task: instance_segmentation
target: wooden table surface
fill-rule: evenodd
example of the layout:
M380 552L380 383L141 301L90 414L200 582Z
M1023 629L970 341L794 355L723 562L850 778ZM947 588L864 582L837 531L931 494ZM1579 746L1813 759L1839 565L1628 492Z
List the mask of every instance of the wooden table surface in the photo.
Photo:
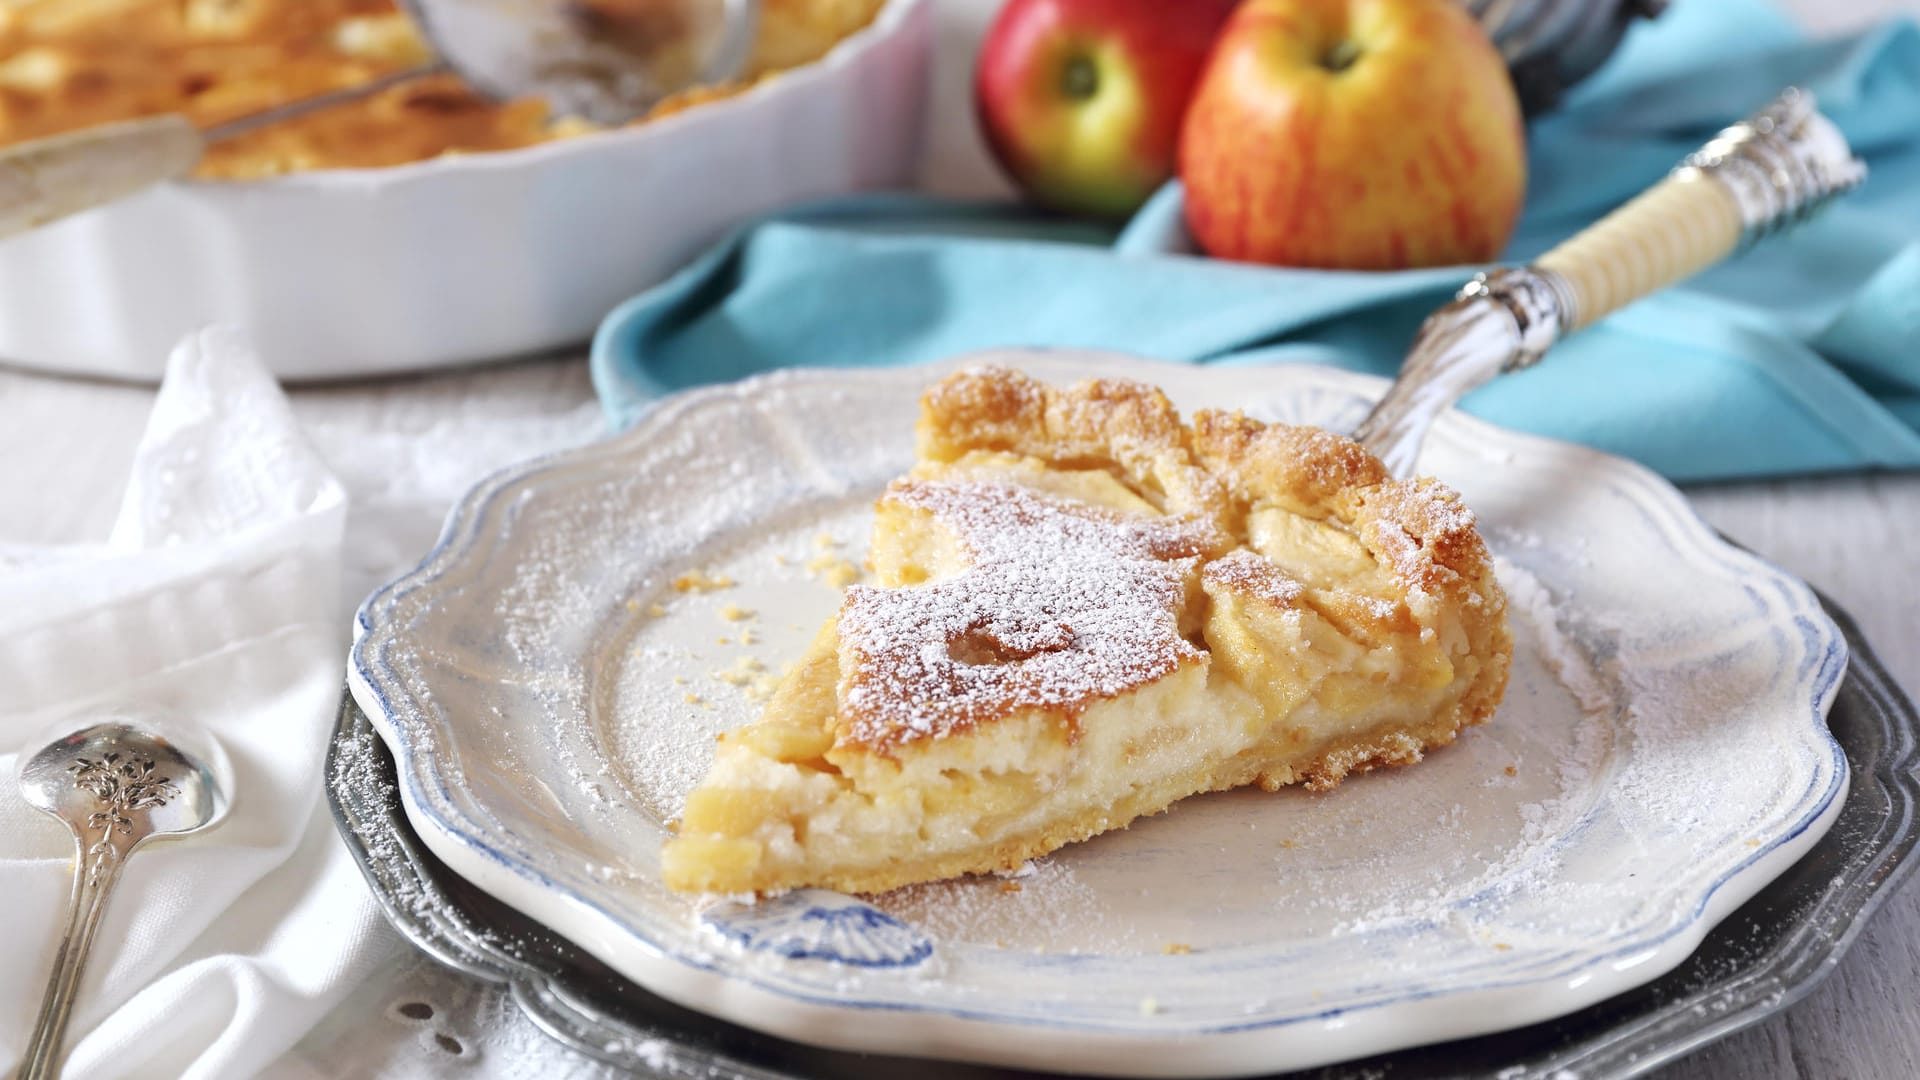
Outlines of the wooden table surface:
M1871 475L1693 487L1687 493L1704 517L1732 537L1818 586L1852 613L1891 672L1910 692L1920 688L1920 539L1920 475ZM1657 1074L1669 1080L1743 1080L1754 1077L1868 1080L1908 1080L1920 1071L1920 889L1903 888L1889 899L1834 971L1809 997L1784 1013L1684 1059ZM127 465L153 395L150 389L0 369L0 569L9 546L103 539L112 523ZM342 445L362 431L392 435L456 422L484 428L517 425L548 441L590 437L595 423L582 359L570 355L447 374L293 391L296 410L322 445ZM349 590L364 589L406 554L409 541L425 550L445 509L437 494L409 498L384 489L379 475L347 475L363 529L374 514L392 550L349 552ZM1844 30L1897 7L1920 11L1920 0L1792 0L1788 5L1821 30ZM497 1075L563 1075L596 1072L584 1062L553 1061L552 1067ZM457 469L461 461L415 462L415 466ZM986 0L942 0L975 9Z

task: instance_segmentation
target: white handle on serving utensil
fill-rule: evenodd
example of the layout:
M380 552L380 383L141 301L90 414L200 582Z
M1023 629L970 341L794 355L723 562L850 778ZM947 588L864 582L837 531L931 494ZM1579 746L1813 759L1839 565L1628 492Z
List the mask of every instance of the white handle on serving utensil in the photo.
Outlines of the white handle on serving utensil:
M185 175L199 162L205 145L202 134L179 115L163 115L109 124L0 148L0 239L84 210L109 203L159 182Z

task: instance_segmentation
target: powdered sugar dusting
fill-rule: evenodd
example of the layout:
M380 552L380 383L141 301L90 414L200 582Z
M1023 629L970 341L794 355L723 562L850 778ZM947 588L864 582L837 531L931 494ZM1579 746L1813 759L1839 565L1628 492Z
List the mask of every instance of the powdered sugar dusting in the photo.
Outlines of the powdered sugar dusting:
M1439 551L1457 546L1461 539L1475 534L1477 517L1451 488L1437 482L1418 481L1373 488L1366 500L1382 514L1372 534L1397 576L1415 592L1429 586L1442 560Z
M902 589L850 588L839 625L842 642L857 658L858 670L843 703L853 738L876 745L945 734L1029 708L1077 711L1095 699L1111 697L1156 679L1203 655L1179 633L1185 583L1201 554L1218 541L1200 521L1125 516L1043 498L1014 487L980 483L904 483L891 488L888 499L926 511L955 532L973 561L965 571L945 580Z
M716 592L677 593L670 587L671 574L661 574L623 610L630 637L619 638L617 661L606 669L614 681L604 739L632 790L653 817L663 822L678 815L687 795L709 768L716 734L756 720L766 706L755 682L740 683L726 676L746 663L760 664L770 682L797 659L840 601L841 589L806 568L807 560L822 549L845 553L859 561L872 523L871 496L861 495L829 503L820 512L770 524L745 545L708 552L701 566L737 581L736 587ZM751 637L727 624L724 613L730 604L750 602L757 612ZM646 614L655 601L664 608L662 617Z
M1216 580L1238 593L1260 597L1283 607L1290 605L1304 595L1305 585L1287 574L1269 560L1243 547L1207 564L1203 572L1206 578ZM1390 616L1393 611L1392 603L1374 600L1372 609L1383 617Z
M1536 576L1504 558L1497 558L1496 571L1512 611L1522 616L1523 625L1531 630L1542 660L1585 710L1596 714L1614 703L1614 693L1602 683L1589 657L1561 627L1559 609L1547 587Z
M986 875L905 887L875 898L876 905L939 941L971 941L1001 949L1077 951L1075 942L1099 941L1101 951L1113 949L1135 938L1125 919L1114 914L1108 897L1074 871L1071 860L1051 857L1026 863L1027 871L1014 877Z
M1497 771L1488 767L1473 794L1508 792L1524 797L1488 801L1456 793L1437 819L1443 833L1504 835L1502 842L1455 862L1427 862L1397 878L1397 888L1369 895L1363 904L1334 893L1330 898L1343 913L1335 932L1360 935L1407 923L1426 924L1469 936L1512 901L1537 902L1548 890L1556 890L1567 905L1578 904L1585 884L1570 886L1557 847L1600 798L1617 736L1622 697L1567 626L1568 614L1535 575L1505 558L1496 558L1496 572L1509 599L1516 639L1515 668L1507 702L1486 733L1513 747L1512 764ZM1500 807L1510 824L1498 832L1470 827L1482 807ZM1518 726L1540 723L1550 717L1558 719L1538 741ZM1553 698L1564 695L1573 711L1547 707Z

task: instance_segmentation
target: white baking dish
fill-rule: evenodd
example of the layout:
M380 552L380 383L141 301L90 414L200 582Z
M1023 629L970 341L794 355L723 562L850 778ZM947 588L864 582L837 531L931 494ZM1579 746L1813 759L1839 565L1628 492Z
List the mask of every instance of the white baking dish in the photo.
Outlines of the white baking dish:
M908 183L918 154L931 36L923 0L892 0L870 26L845 40L821 61L782 74L746 92L637 127L506 152L453 157L389 168L305 173L262 181L170 183L129 199L0 243L0 360L47 370L156 381L171 346L188 331L213 321L249 328L271 368L284 379L328 379L429 368L515 355L586 340L603 313L668 273L741 220L808 198Z

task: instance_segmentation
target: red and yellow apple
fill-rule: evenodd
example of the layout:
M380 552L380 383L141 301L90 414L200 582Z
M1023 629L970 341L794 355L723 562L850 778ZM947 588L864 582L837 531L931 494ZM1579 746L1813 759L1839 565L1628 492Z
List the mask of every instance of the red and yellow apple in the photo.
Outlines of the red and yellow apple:
M1187 112L1178 155L1189 228L1201 246L1215 256L1295 266L1373 270L1487 261L1497 256L1512 232L1525 191L1526 161L1521 111L1504 62L1478 25L1450 0L1247 0L1223 28Z
M1182 118L1211 43L1237 0L1008 0L983 40L975 75L975 97L982 131L1003 168L1037 201L1067 211L1111 216L1128 214L1173 174Z

